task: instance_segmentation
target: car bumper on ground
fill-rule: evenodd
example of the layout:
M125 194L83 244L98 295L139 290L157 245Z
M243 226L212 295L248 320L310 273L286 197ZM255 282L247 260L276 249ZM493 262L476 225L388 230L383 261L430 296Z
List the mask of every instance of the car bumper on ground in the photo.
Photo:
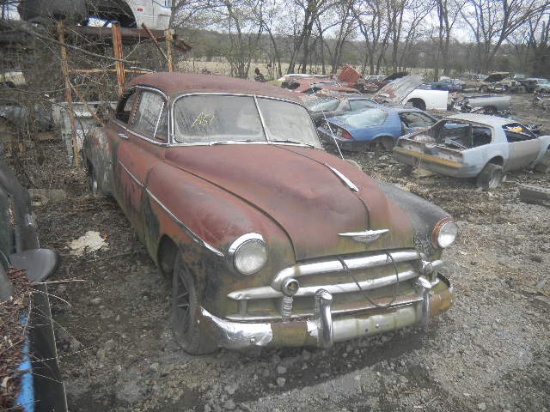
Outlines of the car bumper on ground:
M453 289L448 279L439 274L433 283L423 277L418 278L417 284L420 296L413 302L375 309L371 311L333 317L331 310L332 294L320 288L315 295L315 310L312 319L256 323L232 322L215 317L203 308L201 310L203 320L208 323L220 347L231 349L242 349L255 346L266 347L299 346L312 346L326 348L331 346L335 343L395 330L416 324L427 325L429 319L445 311L453 304Z

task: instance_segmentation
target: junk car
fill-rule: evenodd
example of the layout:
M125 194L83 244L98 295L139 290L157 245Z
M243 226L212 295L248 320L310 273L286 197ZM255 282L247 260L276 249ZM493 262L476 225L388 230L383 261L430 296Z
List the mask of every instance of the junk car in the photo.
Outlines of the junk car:
M522 76L513 74L512 72L496 72L492 73L484 79L481 85L479 86L478 91L482 93L493 92L515 92L520 90L521 86L520 80Z
M329 144L336 145L345 150L362 150L380 147L388 151L392 149L397 138L420 128L427 128L436 123L438 119L427 113L414 108L396 107L398 108L379 106L367 108L345 113L321 120L317 130L322 140Z
M463 84L459 82L455 79L443 79L436 82L426 83L424 86L429 89L440 90L444 90L455 93L456 92L461 92L463 89Z
M38 0L21 0L18 5L18 11L22 19L31 22L46 22L52 20L67 20L87 25L89 18L96 18L111 22L116 21L123 27L141 27L144 23L149 29L160 30L168 29L171 16L171 2L163 0Z
M163 274L173 277L172 322L175 337L185 351L194 354L212 352L218 347L231 348L298 346L328 347L338 342L427 322L450 307L453 299L452 286L442 273L442 251L454 242L458 230L451 216L438 207L410 193L368 177L360 168L323 150L310 117L296 93L264 83L199 74L153 73L135 78L123 94L112 119L103 127L94 129L84 140L83 152L94 192L114 196Z
M445 90L437 90L421 88L423 82L421 77L417 75L408 75L394 80L388 83L373 95L373 100L383 104L396 105L408 105L423 110L448 110L448 104L449 92Z
M376 107L380 105L370 98L360 95L350 95L346 96L342 95L337 96L315 95L302 99L314 122L315 126L319 126L321 121L330 117L344 113L370 107Z
M514 120L495 116L479 114L457 114L441 120L431 128L401 137L393 149L394 155L397 160L408 165L417 166L445 175L462 178L476 178L478 186L487 190L496 188L501 184L507 171L523 168L533 168L537 171L546 173L550 159L550 135L538 136L526 126Z

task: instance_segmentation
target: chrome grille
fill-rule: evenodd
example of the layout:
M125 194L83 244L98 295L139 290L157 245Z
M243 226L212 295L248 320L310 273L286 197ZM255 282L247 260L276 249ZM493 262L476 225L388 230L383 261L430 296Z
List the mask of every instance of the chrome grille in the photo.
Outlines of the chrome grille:
M300 284L300 289L293 298L292 319L306 318L313 315L314 305L313 296L317 290L324 289L333 295L334 301L332 306L334 315L359 312L385 305L399 306L419 301L423 298L416 290L413 282L420 276L424 261L416 250L400 250L386 253L375 253L345 256L334 258L304 262L281 270L275 277L272 284L268 286L237 290L228 294L229 298L239 302L239 313L231 314L226 319L238 321L281 320L280 310L282 301L281 285L288 279L297 279Z

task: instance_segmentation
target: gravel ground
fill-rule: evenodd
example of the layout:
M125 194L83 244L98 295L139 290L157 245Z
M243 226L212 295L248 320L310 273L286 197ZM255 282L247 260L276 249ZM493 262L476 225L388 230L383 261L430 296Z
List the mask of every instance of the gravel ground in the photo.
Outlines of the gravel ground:
M436 176L410 175L388 155L375 153L352 154L367 173L423 196L453 213L461 230L458 242L446 252L447 272L456 290L456 305L425 328L414 328L340 344L328 350L310 349L278 349L249 354L222 350L212 355L196 357L187 355L176 346L167 324L170 302L169 282L161 277L115 203L88 196L85 173L66 165L66 150L59 141L38 142L19 165L32 187L64 190L68 197L36 205L42 246L56 249L64 260L50 287L62 367L71 411L350 411L550 411L550 208L519 202L518 185L522 183L550 187L549 176L526 171L510 174L503 186L492 192L479 192L473 183ZM546 112L532 106L526 96L514 96L514 112L525 122L538 121L550 133L550 122L545 120ZM90 231L98 232L105 245L96 251L85 250L81 256L72 254L68 244ZM37 157L43 162L39 167L34 163Z

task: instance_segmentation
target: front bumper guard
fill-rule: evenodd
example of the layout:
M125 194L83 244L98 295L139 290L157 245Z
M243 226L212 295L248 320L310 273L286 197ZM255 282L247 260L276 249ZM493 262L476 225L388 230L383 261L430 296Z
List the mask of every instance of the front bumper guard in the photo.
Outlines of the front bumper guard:
M319 289L314 296L315 300L314 316L307 320L294 320L286 322L260 322L256 323L234 322L221 319L211 314L206 309L201 308L202 320L209 325L208 330L212 332L220 347L231 349L242 349L254 346L314 346L324 348L330 348L334 343L399 329L419 323L423 326L427 325L430 318L447 310L452 304L452 287L449 281L439 273L437 283L443 282L445 287L434 293L434 284L423 277L418 278L416 285L422 298L416 302L402 306L393 306L381 311L377 310L375 314L370 315L363 313L347 315L333 319L331 308L332 302L332 294L323 289Z

